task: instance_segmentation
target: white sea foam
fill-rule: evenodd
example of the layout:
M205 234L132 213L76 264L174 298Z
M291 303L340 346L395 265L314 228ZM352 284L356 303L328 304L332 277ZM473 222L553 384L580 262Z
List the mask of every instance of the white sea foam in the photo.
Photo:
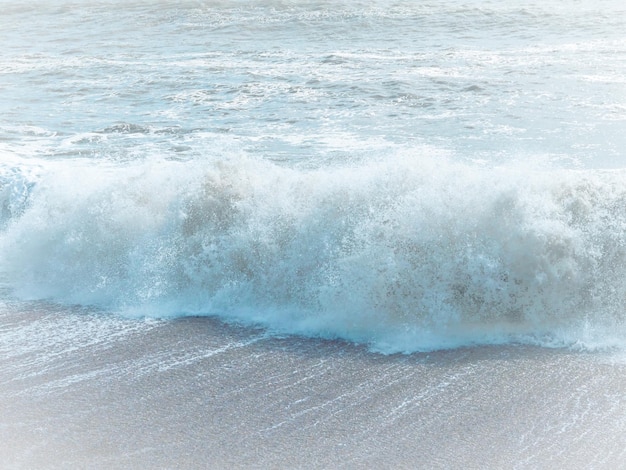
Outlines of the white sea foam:
M463 164L407 153L388 159L314 169L292 169L245 156L182 162L162 161L107 166L73 160L46 166L34 184L17 171L4 171L3 188L30 188L27 192L3 191L10 222L1 237L0 256L4 275L19 296L114 308L133 315L161 316L205 314L263 325L278 332L342 338L364 342L381 351L411 351L468 344L517 341L588 347L614 346L624 331L624 299L626 295L626 171L552 170L515 166L498 168Z
M22 2L0 0L4 55L0 59L0 265L3 281L20 297L99 306L131 315L164 316L199 314L264 325L273 331L351 339L385 351L409 351L476 343L519 341L592 348L615 346L623 342L624 258L626 137L624 133L626 57L624 4L616 0L494 2L351 0L343 2L223 1L73 0Z

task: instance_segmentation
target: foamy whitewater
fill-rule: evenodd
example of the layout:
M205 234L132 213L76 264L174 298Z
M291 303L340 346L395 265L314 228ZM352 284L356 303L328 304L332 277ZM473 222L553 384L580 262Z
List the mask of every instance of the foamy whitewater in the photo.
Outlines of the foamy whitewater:
M100 1L20 2L0 0L0 265L5 303L30 300L98 308L102 315L165 317L208 315L265 328L271 333L347 339L384 352L410 352L477 344L525 343L593 349L626 347L626 7L622 0L480 2L476 1L258 1Z

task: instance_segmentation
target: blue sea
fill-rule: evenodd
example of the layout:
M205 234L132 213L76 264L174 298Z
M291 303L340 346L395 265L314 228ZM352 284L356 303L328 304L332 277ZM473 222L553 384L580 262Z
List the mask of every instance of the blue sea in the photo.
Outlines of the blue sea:
M467 345L516 342L589 348L623 346L626 330L626 7L622 1L318 1L22 1L0 1L0 267L4 298L93 307L105 314L156 318L204 315L260 326L272 332L356 341L383 352L414 352Z
M620 468L626 447L626 67L626 4L621 0L58 0L0 0L0 464L1 468Z

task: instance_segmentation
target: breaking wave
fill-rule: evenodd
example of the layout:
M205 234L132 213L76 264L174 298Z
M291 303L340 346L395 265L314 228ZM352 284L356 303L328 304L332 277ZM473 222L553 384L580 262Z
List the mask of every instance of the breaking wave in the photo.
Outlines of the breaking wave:
M49 161L17 160L0 167L0 265L5 281L18 297L95 306L136 316L216 315L226 320L261 325L276 333L348 339L384 352L409 352L467 345L516 342L589 348L621 346L626 332L624 306L626 295L626 171L537 169L517 165L496 168L400 154L394 158L318 168L291 168L249 157L107 164L78 159Z

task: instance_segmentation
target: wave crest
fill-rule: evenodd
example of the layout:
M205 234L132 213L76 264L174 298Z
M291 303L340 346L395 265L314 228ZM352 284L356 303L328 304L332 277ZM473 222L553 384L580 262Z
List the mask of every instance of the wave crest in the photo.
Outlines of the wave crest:
M209 314L264 325L278 332L343 338L368 344L385 352L425 350L464 344L518 341L593 347L618 344L625 331L623 306L626 295L626 173L622 171L531 170L523 168L489 168L400 155L392 161L367 162L336 168L298 170L243 157L214 161L141 163L107 168L73 162L49 167L23 193L19 210L2 210L8 221L0 237L0 257L5 277L20 296L94 305L145 315ZM10 187L11 176L3 177L2 198Z

